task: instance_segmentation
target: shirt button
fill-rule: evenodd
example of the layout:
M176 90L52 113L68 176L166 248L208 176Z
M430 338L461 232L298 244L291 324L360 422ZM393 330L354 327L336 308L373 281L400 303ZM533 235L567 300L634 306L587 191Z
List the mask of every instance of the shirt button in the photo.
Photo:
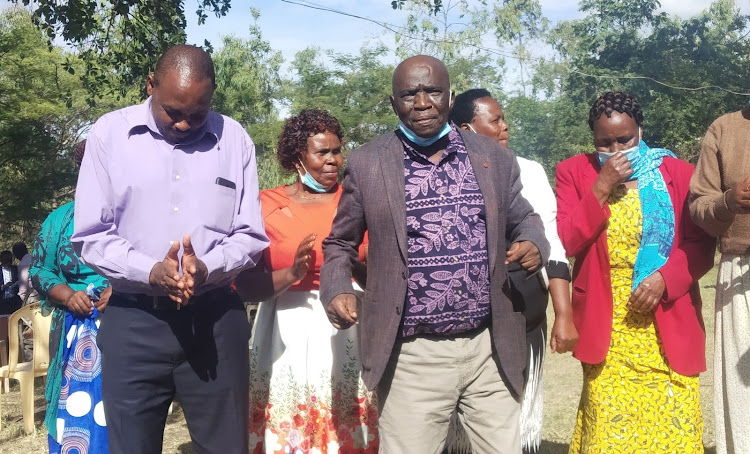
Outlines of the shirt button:
M398 307L396 309L396 314L399 315L401 314L401 309L402 308Z
M175 212L179 211L179 209L176 205L173 209L174 213Z
M402 278L405 279L407 278L407 273L406 271L402 271Z
M175 176L175 178L176 180L180 180L181 178L181 177L179 174Z

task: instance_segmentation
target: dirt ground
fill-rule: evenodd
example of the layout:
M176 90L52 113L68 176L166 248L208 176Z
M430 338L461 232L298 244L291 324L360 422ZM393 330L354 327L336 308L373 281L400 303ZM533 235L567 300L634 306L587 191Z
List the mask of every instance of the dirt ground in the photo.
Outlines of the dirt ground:
M541 452L547 454L560 454L567 453L569 440L573 429L582 383L581 364L569 355L548 354L544 365L545 413L543 440ZM23 435L18 384L12 384L10 393L0 395L0 454L42 454L47 452L47 435L42 423L44 415L44 380L40 377L37 381L36 402L36 433L31 435ZM708 372L701 374L700 378L704 423L704 443L708 454L714 453L713 379L711 372L713 365L713 329L714 285L716 277L716 268L701 280L701 291L704 303L703 312L707 334ZM163 452L167 454L189 454L193 453L186 424L180 407L177 403L168 419L164 437ZM553 315L550 309L550 321Z

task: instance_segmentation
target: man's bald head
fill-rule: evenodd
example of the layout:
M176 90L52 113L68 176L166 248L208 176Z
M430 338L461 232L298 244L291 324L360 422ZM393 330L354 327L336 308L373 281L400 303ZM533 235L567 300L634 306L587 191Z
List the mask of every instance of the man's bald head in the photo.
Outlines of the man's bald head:
M175 45L166 50L157 62L154 73L154 82L157 86L161 80L163 80L168 72L175 72L180 80L185 81L189 80L198 81L208 78L215 87L215 72L213 62L209 54L202 49L195 46L187 45Z
M394 71L392 82L392 88L394 96L397 88L397 84L401 84L404 77L417 67L424 67L432 74L439 76L440 79L444 78L448 88L450 87L449 73L444 63L440 60L434 57L426 55L416 55L406 59L399 64Z
M396 67L393 77L391 102L394 110L403 124L418 136L425 139L436 136L444 127L447 122L452 102L448 71L443 62L433 57L424 55L418 55L405 60Z

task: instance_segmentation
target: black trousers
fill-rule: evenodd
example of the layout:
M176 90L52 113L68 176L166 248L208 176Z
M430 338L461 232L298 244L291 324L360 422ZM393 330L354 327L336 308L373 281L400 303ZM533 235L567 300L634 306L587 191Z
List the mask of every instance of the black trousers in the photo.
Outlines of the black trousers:
M220 300L205 300L178 310L157 310L114 293L102 317L97 342L102 354L102 392L111 454L144 454L161 453L164 429L169 405L176 395L183 409L195 452L229 454L248 452L249 326L243 305L236 294L223 294Z

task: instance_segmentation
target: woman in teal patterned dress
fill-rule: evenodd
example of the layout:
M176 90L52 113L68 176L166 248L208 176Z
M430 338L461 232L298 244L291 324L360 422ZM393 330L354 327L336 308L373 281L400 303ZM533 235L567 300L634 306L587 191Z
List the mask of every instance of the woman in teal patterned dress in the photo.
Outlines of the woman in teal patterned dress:
M101 370L100 353L96 345L96 335L98 331L98 313L106 307L111 291L108 281L84 264L74 250L70 240L73 230L74 203L70 202L53 211L44 222L40 232L35 241L30 272L33 286L39 292L43 315L53 314L50 337L50 361L45 396L47 400L46 422L50 454L69 452L90 453L108 453L106 426L101 399ZM75 159L79 167L82 159L85 145L85 140L76 146Z

